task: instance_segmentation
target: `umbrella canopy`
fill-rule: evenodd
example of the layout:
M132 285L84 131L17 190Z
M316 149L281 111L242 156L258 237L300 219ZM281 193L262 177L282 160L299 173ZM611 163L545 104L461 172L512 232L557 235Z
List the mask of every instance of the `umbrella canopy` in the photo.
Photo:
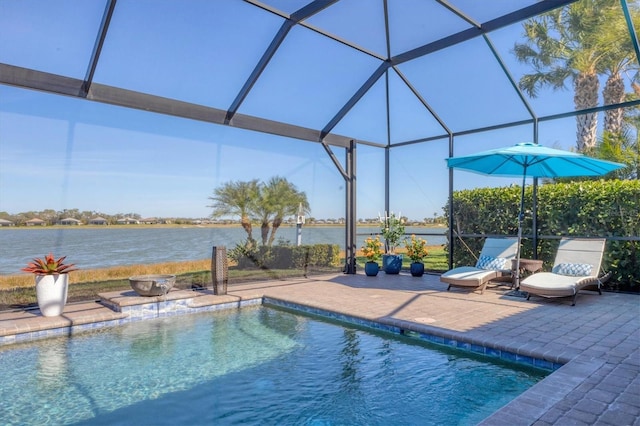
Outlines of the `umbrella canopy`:
M471 155L451 158L447 159L448 166L489 175L539 177L550 178L584 176L600 176L625 166L618 163L596 159L577 153L549 148L534 143L520 143L510 147L490 150Z
M486 151L466 156L447 158L448 167L461 169L488 175L511 176L523 177L520 205L520 212L518 218L518 243L516 272L516 288L519 287L520 244L522 233L522 224L524 217L524 193L526 177L547 178L586 176L601 176L625 166L623 164L587 157L582 154L549 148L533 143L520 143L513 146Z

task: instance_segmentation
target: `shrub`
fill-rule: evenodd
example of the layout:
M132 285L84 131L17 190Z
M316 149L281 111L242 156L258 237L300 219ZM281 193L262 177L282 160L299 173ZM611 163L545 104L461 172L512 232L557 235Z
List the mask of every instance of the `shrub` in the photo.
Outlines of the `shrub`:
M611 237L640 236L640 181L622 180L594 180L565 183L545 184L538 187L538 232L539 236L538 257L544 261L546 270L551 268L559 241L548 237L570 236L601 237L608 238L602 269L613 272L612 280L617 288L638 290L640 286L640 263L639 242L617 240ZM453 219L453 229L462 234L517 235L519 205L521 186L514 185L507 187L455 191L453 198ZM483 238L465 238L463 244L458 237L453 243L454 253L454 265L468 265L476 262L471 252L477 254L482 248ZM523 226L522 257L533 257L531 214L528 210ZM533 203L532 186L526 186L525 191L525 206L531 210Z
M338 245L322 244L295 246L278 245L270 247L266 246L261 246L257 247L247 244L240 244L228 252L228 257L236 262L239 269L249 269L253 268L272 269L301 269L310 266L320 267L335 266L339 263L340 250Z

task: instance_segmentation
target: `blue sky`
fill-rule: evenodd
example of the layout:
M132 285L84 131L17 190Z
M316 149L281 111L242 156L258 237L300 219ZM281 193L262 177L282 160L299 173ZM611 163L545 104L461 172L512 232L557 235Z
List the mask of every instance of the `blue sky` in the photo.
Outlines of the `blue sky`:
M0 210L12 213L48 209L94 210L109 214L134 212L146 217L207 217L212 211L207 207L214 188L227 181L284 176L307 194L314 218L344 217L344 181L320 144L300 141L0 85ZM192 1L187 8L182 2L119 1L93 81L226 110L282 22L279 17L241 2ZM380 64L377 60L298 26L291 31L238 112L307 127L322 128ZM475 39L398 67L454 132L504 122L529 118L526 111L483 39ZM0 2L0 62L83 79L104 5L102 1L40 1ZM332 132L383 143L389 130L393 142L443 135L442 129L395 72L389 72L391 129L386 129L385 78L378 81ZM416 220L442 213L447 198L448 172L444 163L449 151L447 139L391 149L391 208ZM375 53L384 54L381 1L345 0L308 20L310 24L352 40ZM442 11L436 2L390 1L392 52L396 54L442 37L442 26L430 26L416 16L425 16L454 28L466 29L466 24ZM357 155L358 217L373 217L384 209L384 150L360 144ZM534 139L531 125L456 137L456 156ZM519 23L488 35L516 81L528 70L509 53L523 31ZM569 150L575 143L575 118L539 124L539 143ZM556 91L544 89L536 99L527 99L541 117L573 109L572 90ZM519 184L518 180L455 172L455 189ZM490 11L460 0L481 22L491 18ZM287 11L300 7L300 1L273 1L266 2ZM502 13L533 1L495 3ZM343 149L334 148L335 155L343 161Z

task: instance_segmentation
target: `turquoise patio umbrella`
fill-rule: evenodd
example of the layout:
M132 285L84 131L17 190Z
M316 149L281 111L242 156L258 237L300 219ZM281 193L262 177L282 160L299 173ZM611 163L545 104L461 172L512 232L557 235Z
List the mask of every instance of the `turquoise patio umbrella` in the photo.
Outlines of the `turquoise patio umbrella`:
M527 177L542 178L574 177L583 176L601 176L625 166L618 163L592 158L578 153L549 148L533 143L519 143L513 146L485 151L470 155L448 158L447 163L449 168L456 168L488 175L522 177L522 184L519 216L518 217L518 246L516 258L516 289L519 289L520 249L524 216L524 201L525 181Z

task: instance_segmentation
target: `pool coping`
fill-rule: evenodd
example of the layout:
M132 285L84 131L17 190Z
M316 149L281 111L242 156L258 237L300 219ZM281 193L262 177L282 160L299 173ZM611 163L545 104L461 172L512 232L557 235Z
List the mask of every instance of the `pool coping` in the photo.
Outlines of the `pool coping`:
M450 348L485 356L489 358L519 364L552 372L562 367L566 363L555 363L544 359L544 354L539 354L539 357L521 354L508 350L482 344L455 333L440 333L436 330L430 330L426 327L406 321L379 319L374 321L364 318L290 302L265 296L262 303L266 306L272 306L284 308L304 314L309 314L337 321L346 324L350 324L374 330L390 332L394 334L407 336L419 340Z
M16 328L14 334L7 334L7 328L0 330L0 345L39 339L62 335L70 335L99 328L119 326L131 322L165 317L235 309L258 305L286 308L304 314L309 314L363 327L411 337L435 344L519 364L550 371L556 370L566 363L553 362L544 358L544 354L524 354L493 346L466 337L454 332L442 333L407 321L382 319L374 320L265 296L246 299L240 299L207 294L184 290L177 290L164 296L150 297L140 297L128 291L101 294L99 304L113 311L113 315L103 315L100 320L87 317L53 322L47 327L20 329Z
M242 300L231 297L218 297L213 300L209 294L185 290L175 290L165 296L151 297L140 297L131 291L106 293L100 294L100 300L88 303L67 304L62 315L57 317L41 317L37 309L12 313L0 313L0 346L55 336L75 334L99 328L119 326L127 323L170 316L186 315L198 313L241 308L262 303L261 297ZM15 314L15 319L11 318Z

